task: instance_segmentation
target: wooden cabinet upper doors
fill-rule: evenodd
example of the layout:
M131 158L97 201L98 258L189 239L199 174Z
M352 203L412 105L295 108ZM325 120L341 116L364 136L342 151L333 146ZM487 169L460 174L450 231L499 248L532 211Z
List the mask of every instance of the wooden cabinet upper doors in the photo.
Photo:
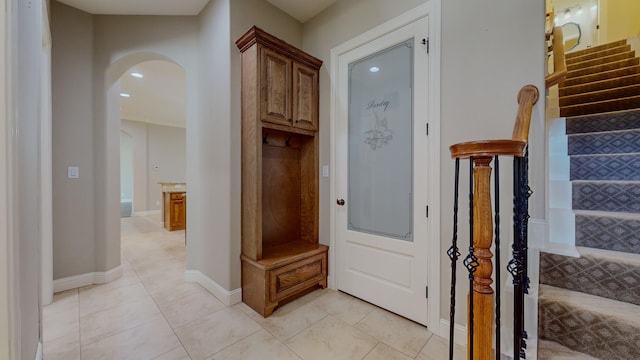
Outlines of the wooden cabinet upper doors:
M282 125L291 125L291 105L290 101L291 97L291 59L267 48L262 47L260 56L262 69L261 89L262 93L261 100L261 119L264 121Z
M293 118L293 126L303 129L317 131L318 117L318 71L302 64L295 62L293 64L293 84L292 88L293 98L292 108Z

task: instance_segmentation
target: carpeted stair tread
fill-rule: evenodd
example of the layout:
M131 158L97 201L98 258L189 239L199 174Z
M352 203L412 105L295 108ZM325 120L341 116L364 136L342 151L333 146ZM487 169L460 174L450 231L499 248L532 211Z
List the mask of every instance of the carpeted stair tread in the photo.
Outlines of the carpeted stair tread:
M576 291L640 306L640 255L632 255L603 250L591 249L578 249L581 254L580 258L541 252L540 257L540 266L541 272L540 283L569 290Z
M626 76L610 79L588 83L565 87L559 89L559 97L561 98L578 94L587 93L597 91L612 89L617 87L633 85L636 84L640 84L640 74L634 74Z
M571 117L566 119L566 133L571 134L611 131L621 130L640 129L640 109L633 109L631 110L619 111L599 114Z
M640 146L640 129L632 129L630 130L623 130L603 132L574 134L568 135L568 155L606 154L622 154L635 153L639 152Z
M560 107L563 107L573 105L584 104L621 98L635 96L640 96L640 83L637 83L625 86L621 84L614 88L582 93L568 96L560 96L559 103Z
M572 186L572 208L575 210L586 210L616 212L640 213L640 182L627 181L573 181Z
M576 116L606 112L617 111L640 108L640 96L630 96L632 97L617 98L619 99L601 101L583 104L560 107L560 113L562 117Z
M620 40L604 44L589 48L568 53L565 56L568 62L571 59L583 56L589 54L597 53L605 50L622 46L628 43L624 38L623 40Z
M632 154L586 155L575 155L570 157L570 180L633 180L640 181L640 153Z
M569 78L567 77L564 82L559 85L559 89L572 86L606 80L613 79L640 73L640 65L636 65L593 74L590 74L582 76Z
M567 72L567 79L598 73L614 70L637 65L640 64L640 59L636 58L629 58L631 59L626 59L608 63L574 70Z
M591 59L579 62L575 62L567 65L567 71L572 71L590 67L595 66L602 65L635 57L635 51L631 50L626 52L617 53L606 56L598 57Z
M557 342L573 350L588 354L597 358L610 360L617 359L640 359L640 306L546 285L541 284L539 290L539 338Z
M600 360L592 356L574 351L564 346L553 341L545 340L538 340L538 346L537 359L540 360Z
M634 254L640 254L640 216L636 214L604 212L586 211L575 211L576 246L601 249Z
M624 44L608 48L604 50L599 51L590 53L585 55L569 57L566 57L566 61L567 65L576 63L583 62L596 58L609 56L615 54L627 52L631 50L631 44Z

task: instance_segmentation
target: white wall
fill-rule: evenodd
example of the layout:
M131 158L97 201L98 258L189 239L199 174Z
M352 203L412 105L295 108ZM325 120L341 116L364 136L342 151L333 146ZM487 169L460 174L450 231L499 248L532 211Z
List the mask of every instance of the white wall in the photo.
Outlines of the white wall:
M161 187L157 182L182 182L186 181L186 130L182 128L148 124L148 136L147 140L148 144L148 182L147 186L148 196L148 210L160 210L162 197ZM160 170L155 170L156 164Z
M11 1L0 0L0 8L6 9L0 15L0 84L4 84L0 88L0 140L3 150L0 156L0 263L7 265L0 267L0 358L11 359L12 344L15 330L11 319L14 313L10 296L13 292L14 275L12 262L13 256L13 244L14 240L9 227L13 210L10 201L12 171L10 167L11 161L11 110L8 106L11 96L11 60L13 52L10 46L13 23L10 16L13 12Z
M517 109L516 94L523 85L533 83L543 92L544 66L544 10L544 3L532 1L492 0L481 2L471 2L464 0L442 0L441 77L441 157L439 166L441 185L441 238L434 241L440 241L441 265L441 281L439 285L441 301L441 318L448 319L449 286L449 262L445 252L451 241L454 163L451 159L448 147L457 142L487 138L510 138ZM315 18L304 24L303 38L304 50L325 61L320 77L320 165L329 163L329 149L330 53L332 48L424 2L420 0L406 0L390 2L382 0L355 0L351 1L339 1ZM532 186L539 198L533 200L533 214L544 216L544 152L544 106L541 100L534 110L531 136L535 153L532 160ZM329 242L329 208L334 202L328 198L329 184L327 179L321 179L320 233L322 242ZM511 161L502 161L503 171L502 219L509 219L511 198L506 194L510 191L508 165ZM457 321L464 324L466 289L460 280ZM460 224L460 235L465 236L469 230L464 225L467 220L461 215ZM503 234L510 234L510 228L507 221L503 221ZM464 279L466 275L460 273L457 279ZM461 205L467 204L462 195Z
M16 289L14 308L17 312L16 317L17 341L19 359L30 360L35 358L41 341L40 284L40 250L41 246L40 227L39 171L40 167L40 116L41 70L43 24L42 3L36 2L13 1L14 7L17 11L17 32L13 49L16 50L13 66L15 66L12 81L14 98L11 107L14 112L13 161L13 232L16 254L14 272Z
M95 183L94 168L92 88L91 82L93 67L93 20L92 16L54 1L51 8L52 54L52 148L53 184L53 255L54 261L53 278L57 279L96 271L94 258L95 250L95 235L94 212L96 205L94 194ZM67 169L70 165L79 167L80 178L76 179L67 179Z
M133 198L134 212L144 212L162 209L162 197L161 188L158 182L186 182L186 129L182 128L165 126L127 120L122 120L121 129L132 136L133 176ZM154 165L158 165L159 170L154 170Z
M147 140L147 128L145 123L130 121L126 120L122 120L121 125L122 130L126 131L132 137L133 167L133 212L141 212L150 210L148 199L147 179L148 171Z
M120 196L121 200L125 200L132 201L133 197L133 170L134 166L133 157L133 137L125 131L120 131L120 191L121 195Z

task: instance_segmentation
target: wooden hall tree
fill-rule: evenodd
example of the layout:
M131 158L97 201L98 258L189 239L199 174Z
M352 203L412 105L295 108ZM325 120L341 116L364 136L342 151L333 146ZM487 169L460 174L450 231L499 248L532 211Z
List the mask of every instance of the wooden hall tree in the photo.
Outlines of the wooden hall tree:
M323 62L311 56L254 26L235 43L242 53L242 288L243 302L265 317L269 316L277 306L318 287L327 287L327 246L319 244L318 233L319 179L318 145L318 117L319 69Z

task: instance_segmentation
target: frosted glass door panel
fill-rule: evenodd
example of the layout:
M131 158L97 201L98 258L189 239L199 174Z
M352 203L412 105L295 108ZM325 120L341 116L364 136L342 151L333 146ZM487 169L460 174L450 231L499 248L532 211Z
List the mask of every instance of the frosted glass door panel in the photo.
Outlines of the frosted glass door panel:
M348 229L373 234L409 241L413 241L413 195L413 112L413 38L365 58L349 64L348 166Z

